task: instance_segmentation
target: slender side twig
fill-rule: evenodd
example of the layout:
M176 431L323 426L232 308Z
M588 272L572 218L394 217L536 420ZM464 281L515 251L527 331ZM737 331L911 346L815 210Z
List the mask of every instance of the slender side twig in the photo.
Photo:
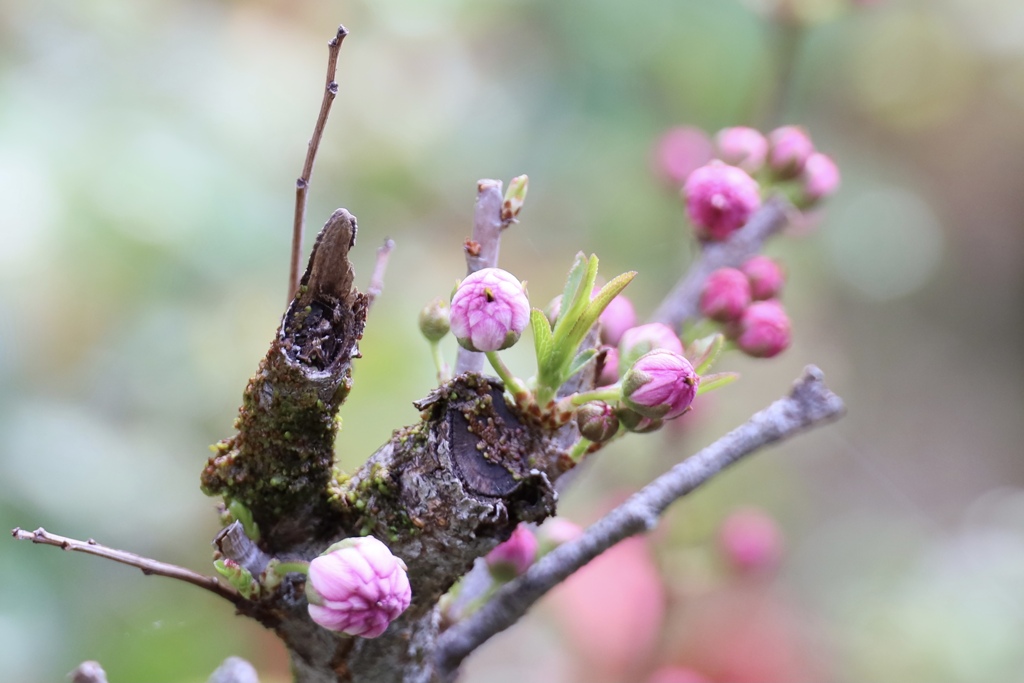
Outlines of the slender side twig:
M335 80L339 53L342 42L348 33L344 26L339 26L336 36L328 44L329 52L324 96L312 136L308 144L307 153L301 174L296 183L296 197L293 226L288 295L289 302L293 299L298 288L300 273L303 231L305 219L306 197L316 155L332 105L338 91L338 86Z
M158 561L125 551L115 549L104 546L91 539L85 542L49 533L43 527L31 532L14 527L11 535L17 540L29 540L34 543L55 546L64 550L86 553L138 568L145 574L162 576L186 582L214 593L238 606L245 599L235 590L220 583L216 578L200 574L179 566Z
M679 331L684 321L698 316L701 290L707 278L714 270L724 267L737 267L750 257L758 253L766 240L779 232L788 224L790 212L794 210L786 200L780 197L771 197L750 219L744 227L739 230L727 241L719 243L708 243L703 246L699 257L668 294L651 317L651 322L662 322Z
M825 386L821 370L809 365L788 396L778 400L720 439L657 478L585 531L582 536L555 549L530 568L526 573L507 584L482 608L463 622L452 627L439 638L435 654L438 669L444 679L449 679L464 658L492 636L510 627L542 596L588 562L623 539L652 529L670 504L703 484L726 468L760 448L790 437L803 430L835 419L844 412L843 401Z
M371 308L377 297L382 293L384 285L384 279L390 255L395 246L395 241L389 238L385 240L382 246L377 248L375 266L366 292L367 298L367 309Z
M472 238L466 240L464 248L466 256L467 274L489 267L496 267L498 262L501 233L510 223L502 218L503 199L502 184L500 180L485 179L478 181L478 191L474 215L474 228ZM460 347L457 353L455 368L455 376L467 372L482 372L484 365L484 354L469 351Z

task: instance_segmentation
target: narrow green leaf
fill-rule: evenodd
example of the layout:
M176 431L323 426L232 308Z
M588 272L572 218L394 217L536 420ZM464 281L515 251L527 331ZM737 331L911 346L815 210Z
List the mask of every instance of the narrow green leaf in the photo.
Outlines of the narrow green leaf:
M580 342L587 332L597 321L603 311L609 304L632 280L637 275L636 271L629 271L618 276L609 282L593 297L584 313L580 317L577 323L577 328L572 331L574 336L581 331L579 338Z
M732 372L723 372L702 376L698 390L696 395L700 395L709 391L723 387L739 379L740 374Z
M588 262L585 255L580 251L576 256L573 264L569 272L562 294L560 310L556 323L556 330L562 324L578 293L586 273Z
M538 372L543 375L552 349L552 333L549 321L545 315L541 310L535 308L531 310L530 321L534 340Z
M714 364L724 347L725 338L720 332L713 335L696 340L690 346L688 350L692 355L687 356L693 365L696 371L699 375L703 375Z
M576 356L572 361L562 378L563 382L567 380L578 372L598 354L596 349L591 348L583 351Z

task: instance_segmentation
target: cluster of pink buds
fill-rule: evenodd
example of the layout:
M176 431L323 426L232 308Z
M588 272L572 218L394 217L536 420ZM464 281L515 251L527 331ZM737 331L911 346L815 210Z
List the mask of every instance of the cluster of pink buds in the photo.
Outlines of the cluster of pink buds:
M784 282L784 275L779 265L770 258L761 255L750 258L738 269L724 268L714 271L705 282L699 302L701 312L705 317L724 324L725 334L735 342L739 349L753 357L768 358L778 355L789 346L791 339L791 324L784 308L777 298Z
M676 129L659 142L657 158L662 175L680 183L687 213L697 236L702 242L724 241L745 224L762 203L762 196L773 190L786 194L799 208L809 208L836 191L840 182L838 167L830 157L818 151L806 130L798 126L784 126L771 131L767 136L750 127L737 126L720 130L708 144L709 153L702 147L698 156L694 144L680 145L677 139L684 130L689 141L696 134L693 129ZM680 169L693 169L681 177ZM686 152L686 159L673 158Z

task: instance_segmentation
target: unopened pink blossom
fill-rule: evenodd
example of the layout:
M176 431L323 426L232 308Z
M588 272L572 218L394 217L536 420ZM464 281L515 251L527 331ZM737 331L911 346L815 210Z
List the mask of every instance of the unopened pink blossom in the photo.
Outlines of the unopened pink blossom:
M728 322L738 319L751 301L751 287L750 282L745 274L735 268L721 268L712 272L705 281L699 301L699 307L702 314L709 319L721 322Z
M554 517L546 521L539 529L542 539L548 544L552 546L557 546L576 539L583 534L583 527L563 517Z
M601 339L605 344L616 346L625 331L635 326L637 322L637 316L633 305L629 299L620 293L611 300L599 317Z
M748 307L739 321L737 327L736 345L744 352L752 357L767 358L776 356L788 347L791 341L791 323L781 303L776 299L756 302Z
M639 357L655 349L664 349L682 355L683 351L682 343L678 336L672 328L662 323L650 323L631 328L624 333L619 342L619 360L620 368L625 369L624 365L631 365Z
M763 255L757 255L744 262L740 267L740 271L744 273L749 281L752 300L765 300L777 297L781 291L785 281L785 275L781 266L775 260Z
M834 193L839 187L841 178L838 166L829 156L821 153L814 153L807 160L801 176L803 183L803 203L808 205Z
M682 126L668 130L658 141L655 150L655 163L657 172L675 187L679 187L694 170L709 162L713 156L713 145L707 134L701 128Z
M530 309L528 298L521 282L510 273L498 268L484 268L469 275L462 281L453 296L449 315L451 331L462 346L472 351L496 351L509 347L518 340L529 321Z
M581 436L592 442L601 443L613 437L618 433L619 421L614 409L608 404L602 401L593 401L577 408L575 419Z
M614 384L618 381L619 377L618 371L619 367L619 354L617 349L613 347L602 347L605 354L604 360L600 367L600 371L596 381L596 386L600 387Z
M384 632L390 623L405 611L411 600L411 590L404 562L392 554L386 545L375 538L367 537L347 539L335 545L310 563L306 592L310 602L308 609L313 621L327 629L365 638L376 638Z
M525 572L536 559L538 548L538 541L530 529L523 524L519 524L513 531L509 539L500 544L488 553L485 560L492 573L508 580Z
M718 537L719 544L725 556L734 567L744 572L769 570L778 565L782 550L782 536L775 521L762 511L750 508L737 511L728 516L721 527Z
M623 379L622 388L623 401L627 407L646 417L665 420L680 416L689 408L696 395L699 384L699 378L688 360L681 355L662 349L657 349L639 358L627 372Z
M807 161L814 152L814 145L805 129L798 126L785 126L776 129L769 134L769 145L768 164L777 178L783 179L795 177L802 172Z
M706 677L690 668L675 666L665 666L657 670L648 678L646 683L711 683L711 679Z
M738 126L723 129L716 134L715 141L719 158L726 163L740 168L749 173L755 173L763 167L767 157L768 149L768 141L760 131L749 127Z
M693 224L698 238L707 241L723 241L747 222L750 217L761 205L760 187L754 179L742 169L715 160L691 173L683 188L688 216Z

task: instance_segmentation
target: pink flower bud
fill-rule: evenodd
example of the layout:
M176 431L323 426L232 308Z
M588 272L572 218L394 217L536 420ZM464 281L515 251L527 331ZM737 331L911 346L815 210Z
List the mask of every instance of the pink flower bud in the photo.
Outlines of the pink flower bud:
M517 341L528 323L530 312L529 302L522 284L509 272L496 268L484 268L469 275L461 282L452 298L450 314L450 327L460 345L472 351L495 351L507 348Z
M798 126L785 126L774 130L769 135L770 148L767 162L777 178L786 179L794 177L801 173L808 159L814 152L814 146L806 130Z
M553 548L575 539L582 535L583 531L582 527L574 522L562 517L555 517L548 519L545 523L540 526L539 531L542 539L546 546Z
M657 143L655 151L655 163L657 172L675 187L679 187L693 171L711 160L713 155L712 143L704 131L695 127L676 127L666 132Z
M751 285L746 275L735 268L720 268L711 273L705 282L699 301L699 307L702 314L709 319L721 322L728 322L738 319L751 301Z
M603 347L605 354L596 382L596 386L600 387L615 384L619 379L618 371L619 365L619 354L617 349L612 347Z
M781 534L774 520L766 514L756 509L745 509L733 513L727 517L719 532L718 542L725 556L733 566L742 571L757 571L775 568L780 560L782 549L782 539Z
M619 426L619 420L611 406L601 401L595 401L583 405L576 412L576 423L581 435L592 442L599 443L606 441L617 434Z
M655 671L648 680L647 683L711 683L710 679L689 668L674 666L665 666Z
M808 206L833 193L837 190L840 184L840 173L838 167L830 157L821 153L814 153L807 160L802 172L803 190L802 205Z
M627 407L646 417L667 420L680 416L690 407L699 386L699 378L688 360L681 355L660 348L640 357L627 372L623 379L623 401Z
M749 218L761 205L759 184L742 169L715 160L691 173L683 189L688 215L699 239L709 241L723 241L746 223Z
M636 325L637 317L635 310L630 300L621 293L611 300L599 317L601 339L606 345L617 346L624 332Z
M746 127L733 127L723 129L716 135L715 140L719 156L725 163L739 167L748 173L755 173L763 167L768 153L768 141L762 133L752 128Z
M682 355L683 351L682 342L673 330L663 323L647 323L627 330L622 336L619 342L619 368L626 369L635 362L638 358L655 349L664 349Z
M507 581L525 572L536 559L538 548L538 542L532 531L521 523L513 531L509 539L497 546L487 554L485 561L492 574L497 578Z
M736 342L738 347L750 356L762 358L768 358L776 356L788 347L791 341L791 326L790 321L781 303L776 299L756 302L748 307L738 323Z
M411 600L411 590L404 562L390 552L387 546L374 537L349 538L334 545L310 563L306 592L310 603L308 609L313 621L327 629L365 638L376 638L384 632L389 624L405 611Z
M740 270L745 274L749 281L752 300L765 300L777 297L781 290L785 280L785 275L779 264L769 257L758 255L749 259L740 266Z

